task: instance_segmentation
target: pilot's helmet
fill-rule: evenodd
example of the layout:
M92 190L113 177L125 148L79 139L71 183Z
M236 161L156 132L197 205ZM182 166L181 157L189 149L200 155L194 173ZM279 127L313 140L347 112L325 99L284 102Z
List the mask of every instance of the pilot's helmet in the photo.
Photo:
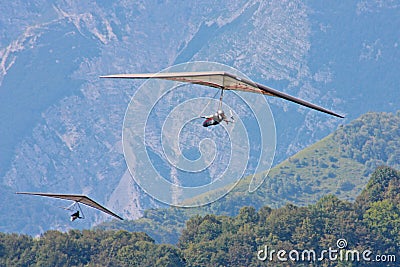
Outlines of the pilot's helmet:
M218 115L221 115L225 113L221 110L219 110L217 111Z

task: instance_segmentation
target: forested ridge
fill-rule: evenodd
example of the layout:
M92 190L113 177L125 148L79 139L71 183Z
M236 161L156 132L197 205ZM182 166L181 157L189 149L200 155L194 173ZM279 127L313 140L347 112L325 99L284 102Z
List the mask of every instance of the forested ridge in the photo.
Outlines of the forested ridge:
M294 155L271 169L262 186L252 193L248 193L248 187L251 177L247 177L241 180L237 186L223 198L207 206L189 209L179 209L175 208L151 210L144 211L144 217L134 221L115 221L100 225L98 229L124 229L130 231L142 231L147 233L159 243L169 243L176 244L186 221L192 216L199 214L203 215L210 214L236 216L243 206L252 206L258 210L266 205L272 208L278 208L290 203L299 206L307 206L315 203L321 198L327 195L334 195L341 199L354 202L368 182L371 174L378 166L384 165L400 170L400 110L396 113L374 112L365 114L345 125L340 126L336 131L318 142ZM208 202L211 195L219 192L209 192L192 201Z
M100 225L92 230L72 230L68 232L48 231L37 237L26 235L0 233L0 266L264 266L268 264L275 266L301 265L334 266L377 266L377 261L306 261L280 261L276 254L261 261L258 256L265 256L262 250L267 246L271 250L314 250L318 252L331 248L337 248L338 239L344 239L347 243L346 250L372 251L371 257L379 255L387 256L384 266L395 266L400 260L399 250L400 242L400 177L400 112L394 113L368 113L346 125L342 126L332 134L274 167L270 172L264 184L252 194L247 193L249 178L245 178L223 199L202 208L188 209L171 208L145 211L143 218L135 221L114 221Z
M328 194L333 194L342 199L354 201L368 182L369 176L377 167L383 165L392 167L400 170L400 110L396 113L374 112L365 114L347 124L341 126L333 133L282 162L270 170L264 184L252 194L248 194L248 187L251 177L244 178L225 198L210 205L210 210L214 213L225 213L233 215L244 205L251 205L257 207L267 204L276 207L280 207L288 201L300 205L308 205ZM208 194L204 194L202 198L208 198Z
M325 195L317 203L306 206L298 206L290 204L275 209L265 206L258 209L248 206L242 207L236 216L216 215L192 216L186 223L177 245L165 244L158 244L145 233L131 232L124 230L72 230L68 232L48 231L39 237L13 234L0 234L0 266L265 266L272 261L273 266L303 265L332 266L395 266L400 260L400 198L400 172L392 168L380 166L371 174L368 184L354 202L342 200L333 195ZM319 255L311 262L307 257L289 258L286 253L286 261L281 261L276 254L263 260L265 246L275 250L296 251L311 250L318 252L331 248L338 249L338 240L344 240L347 244L341 252L369 250L368 260L339 260L319 259ZM377 256L385 256L386 263L375 262Z

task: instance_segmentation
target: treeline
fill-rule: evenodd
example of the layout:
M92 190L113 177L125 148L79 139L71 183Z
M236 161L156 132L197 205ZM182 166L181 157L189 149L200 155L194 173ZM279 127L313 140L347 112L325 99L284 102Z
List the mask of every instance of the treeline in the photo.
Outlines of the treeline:
M252 207L243 207L236 217L211 215L194 216L187 221L177 245L157 244L147 234L124 231L98 230L70 231L66 233L49 231L37 238L25 235L0 234L0 266L263 266L267 265L278 266L380 266L397 266L400 261L400 179L400 172L388 167L379 167L371 176L370 180L363 192L353 203L341 200L331 195L323 197L315 204L303 207L288 204L278 209L272 209L266 206L258 210Z
M372 172L377 166L386 165L399 169L400 165L400 110L396 114L383 112L379 113L368 113L353 121L349 124L338 129L333 135L333 139L340 144L339 149L343 156L354 159L365 165L366 172Z
M267 246L276 252L272 259L272 266L304 265L331 266L378 266L375 256L383 255L386 261L382 265L396 266L394 261L400 262L400 195L400 173L388 167L380 167L371 175L371 179L363 192L354 203L343 201L332 195L325 196L315 204L303 208L288 204L278 209L264 207L257 211L251 207L242 208L237 217L231 217L208 215L201 217L194 217L189 220L180 238L178 246L184 254L188 266L265 266L266 262L259 259L265 256L263 252L258 255L258 251L262 250ZM318 253L330 248L338 249L337 243L344 240L348 243L344 249L360 251L369 250L373 252L368 259L372 262L364 261L360 254L360 261L329 261L327 254L322 261L317 260L322 256ZM314 250L317 254L314 263L308 261L308 256L303 262L300 254L298 261L291 261L286 253L287 262L280 261L276 254L278 250L292 251Z
M172 266L184 266L183 255L181 251L175 246L167 244L157 245L154 240L144 233L121 231L84 230L82 231L72 230L67 233L63 233L58 231L48 231L41 236L36 238L27 235L5 234L0 234L0 266Z

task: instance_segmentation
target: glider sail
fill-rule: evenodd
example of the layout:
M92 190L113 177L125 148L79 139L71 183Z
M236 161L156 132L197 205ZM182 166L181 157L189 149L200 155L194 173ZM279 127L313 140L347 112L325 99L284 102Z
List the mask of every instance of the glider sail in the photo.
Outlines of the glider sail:
M309 108L341 118L345 117L332 111L306 101L284 93L258 83L253 82L247 79L242 78L227 72L219 71L211 71L209 72L182 72L160 73L127 74L120 74L100 76L100 78L109 78L132 79L163 79L202 85L227 90L235 90L255 93L277 97L305 106Z
M17 192L16 194L34 195L61 199L70 200L75 202L84 204L90 207L97 209L101 211L117 218L121 220L123 220L124 219L114 213L98 203L88 197L84 195L64 194L43 193L22 192Z

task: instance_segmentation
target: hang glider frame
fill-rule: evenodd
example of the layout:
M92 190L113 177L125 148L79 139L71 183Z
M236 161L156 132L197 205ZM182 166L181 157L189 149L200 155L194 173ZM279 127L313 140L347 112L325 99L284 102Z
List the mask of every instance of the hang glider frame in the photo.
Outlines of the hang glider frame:
M345 117L332 111L306 101L287 94L266 86L244 78L239 77L230 73L222 71L208 71L206 72L177 72L130 74L120 74L100 76L100 78L129 79L163 79L202 85L216 88L224 90L235 90L260 94L277 97L281 98L321 112L341 118Z
M30 192L16 192L16 194L32 195L39 196L55 198L67 200L74 201L74 202L70 207L77 203L80 209L79 203L83 204L90 207L94 208L112 216L121 220L123 220L123 218L114 213L85 195L67 194L42 193Z

